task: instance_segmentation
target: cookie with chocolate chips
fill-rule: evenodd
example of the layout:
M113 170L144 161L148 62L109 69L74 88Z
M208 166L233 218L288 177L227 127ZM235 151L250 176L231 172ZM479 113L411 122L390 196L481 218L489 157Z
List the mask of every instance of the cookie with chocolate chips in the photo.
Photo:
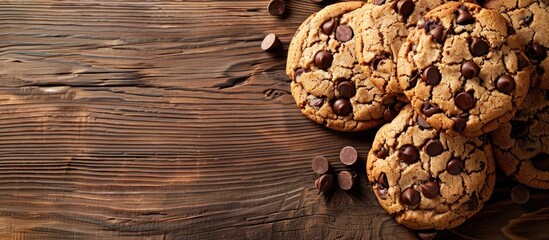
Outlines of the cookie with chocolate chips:
M479 211L492 193L495 183L495 165L492 149L486 138L457 136L453 137L439 132L429 125L408 104L392 122L381 127L377 133L367 159L367 174L379 203L389 213L395 217L398 222L412 229L447 229L456 227Z
M355 54L355 47L356 31L359 25L358 9L363 6L364 2L344 2L331 5L314 14L305 21L297 31L289 47L286 73L292 79L291 91L297 105L305 116L318 123L338 131L360 131L377 126L395 117L402 106L394 96L385 94L374 86L363 72L357 62Z
M524 53L511 49L510 44L507 21L497 11L484 9L475 4L465 3L447 3L433 10L426 15L421 25L413 29L399 52L398 67L398 79L401 86L414 109L435 129L450 135L477 136L494 130L511 118L526 96L529 86L529 81L533 68L521 63L526 57Z
M549 90L531 89L523 104L511 121L491 133L491 137L496 160L498 164L505 174L511 176L519 182L530 187L545 189L549 189Z
M377 87L387 93L402 93L397 78L397 58L398 52L402 44L406 39L408 33L426 13L451 0L370 0L369 3L362 7L360 16L361 26L357 31L356 42L357 58L364 71L364 73L372 82Z
M485 0L484 7L499 11L511 24L514 30L509 37L514 44L510 45L512 48L524 51L529 60L535 68L534 74L532 75L531 87L536 87L542 89L549 89L549 1L545 0L528 0L524 1L514 0ZM526 58L523 63L527 64Z

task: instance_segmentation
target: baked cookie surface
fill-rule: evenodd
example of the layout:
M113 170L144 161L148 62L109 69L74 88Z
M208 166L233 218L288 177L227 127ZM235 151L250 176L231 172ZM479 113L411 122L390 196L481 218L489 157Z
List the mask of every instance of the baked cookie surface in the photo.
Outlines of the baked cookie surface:
M292 79L291 91L297 105L305 116L318 123L337 131L360 131L377 126L395 117L399 109L399 105L394 96L385 94L374 86L364 74L356 60L355 51L356 31L360 23L356 10L363 6L364 2L344 2L331 5L314 14L305 21L297 31L289 47L286 73Z
M531 83L531 87L545 89L549 89L549 0L485 0L485 7L499 11L511 24L516 31L508 36L513 44L511 47L525 52L531 62L534 64L535 68Z
M511 121L505 124L490 134L494 150L496 161L505 174L511 176L521 183L534 188L549 189L549 91L544 91L537 89L531 89L523 104Z
M400 50L398 62L398 77L399 83L414 109L431 125L441 132L452 135L477 136L494 130L511 118L526 96L529 86L532 68L525 54L512 50L508 43L508 30L512 29L497 11L484 9L475 4L465 3L446 3L427 14L422 22L410 34Z
M439 132L428 125L408 104L392 122L381 127L375 137L372 148L367 156L367 175L380 204L386 211L395 217L398 222L412 229L443 229L454 228L479 211L492 193L495 183L495 165L491 147L484 136L467 138L462 136L452 137Z

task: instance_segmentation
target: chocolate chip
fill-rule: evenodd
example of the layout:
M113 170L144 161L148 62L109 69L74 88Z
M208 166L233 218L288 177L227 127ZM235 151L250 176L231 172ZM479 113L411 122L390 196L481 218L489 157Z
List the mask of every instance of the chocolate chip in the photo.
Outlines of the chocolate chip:
M418 125L424 129L430 129L433 127L427 123L422 117L418 116L417 119L417 121Z
M423 196L430 199L436 197L439 193L439 185L437 181L432 181L428 182L421 184L421 189Z
M405 18L406 18L411 15L415 7L415 5L413 1L411 0L401 0L397 2L396 7L396 11Z
M466 128L466 124L468 120L467 118L463 117L451 117L452 121L454 122L453 129L454 130L457 132L461 132Z
M378 178L378 182L379 186L380 186L387 189L388 187L389 189L389 185L386 174L385 173L381 173L381 174Z
M349 81L343 81L338 84L337 88L339 92L339 94L343 97L349 98L353 97L356 93L356 89L353 83Z
M352 107L350 102L349 100L344 98L340 98L333 103L332 107L335 113L340 116L345 116L349 115L352 111Z
M268 11L270 15L277 16L281 16L284 14L285 8L285 4L283 0L271 0L268 5Z
M356 180L356 173L352 173L348 171L340 171L342 172L338 173L338 184L341 189L345 190L349 190L353 187L354 183Z
M443 145L442 144L439 140L435 139L430 139L426 144L424 148L424 151L430 156L436 156L442 153L443 149Z
M539 60L541 60L545 59L547 53L546 52L545 48L541 45L537 43L535 43L528 47L528 48L526 51L527 56L532 59Z
M332 187L333 183L333 176L329 174L324 174L315 181L315 185L316 187L319 191L319 193L324 193L326 192Z
M424 102L421 110L424 115L425 113L425 116L430 117L435 114L438 113L442 112L441 111L439 107L433 104L431 104L429 100L428 100L424 101Z
M412 188L405 189L401 196L401 202L406 205L410 206L418 204L420 201L420 193Z
M381 62L388 58L386 55L376 55L372 61L371 63L372 69L377 70L377 69Z
M294 74L294 81L297 81L300 76L304 73L305 73L305 70L301 68L300 68L296 70Z
M437 231L433 229L434 230L425 230L418 232L418 236L423 240L431 240L435 238L437 233Z
M530 63L528 59L522 54L518 54L517 57L518 69L519 71L530 65Z
M531 23L533 19L533 15L531 15L526 17L525 17L522 22L522 25L526 26L530 24Z
M511 190L511 199L517 204L522 204L526 203L529 199L530 195L529 189L526 187L522 185L515 185Z
M347 25L341 25L336 28L336 33L335 35L337 40L341 42L346 42L352 39L354 35L353 32L352 28Z
M326 174L330 169L330 165L328 161L325 157L321 156L317 156L313 158L312 163L312 168L315 173L321 175Z
M496 83L496 86L497 90L505 94L510 93L515 87L515 82L513 78L511 76L507 75L503 75L499 77Z
M422 80L426 82L427 85L434 85L438 84L441 80L441 75L437 67L433 66L428 66L423 72L422 76Z
M385 0L375 0L374 3L376 5L383 5L385 2Z
M389 106L385 109L383 113L383 117L386 122L391 122L400 112L400 111L403 107L404 106L402 102L396 102L398 103Z
M463 111L467 111L473 108L475 104L475 99L473 95L471 93L467 92L460 92L455 98L455 103L457 107Z
M346 165L351 166L349 165L353 165L356 162L358 158L358 154L356 150L356 149L351 146L345 146L340 152L340 161Z
M537 155L534 158L530 159L535 168L542 171L549 171L549 154L545 153L541 153Z
M307 102L309 106L315 108L315 109L319 109L323 104L325 99L317 97L313 95L309 95L307 98Z
M331 65L333 60L333 58L332 54L328 52L323 50L324 51L319 51L315 56L314 61L317 67L324 70L328 69Z
M410 78L408 79L408 83L409 85L407 89L410 89L415 87L417 83L417 81L419 77L419 75L417 71L414 71L414 72Z
M487 54L489 51L489 46L487 42L481 39L477 38L472 38L472 41L469 48L472 55L476 57L482 56Z
M323 33L327 34L325 35L330 35L334 30L336 28L337 24L336 20L332 18L324 23L323 22L322 29Z
M511 137L515 139L519 139L523 138L527 136L529 132L529 126L528 122L524 121L511 121L512 130L511 131Z
M468 10L462 9L458 9L458 15L456 21L459 24L464 25L468 24L473 23L475 19L474 18L469 12Z
M467 204L470 211L472 211L478 209L479 206L478 199L476 192L473 192L472 196L471 197L468 201Z
M452 158L447 164L446 170L452 175L456 175L462 172L464 167L463 161L457 158Z
M275 34L271 33L264 38L261 44L261 49L264 51L270 51L278 47L281 43L279 39Z
M380 147L382 148L378 150L376 154L376 158L377 157L381 159L385 159L389 154L389 153L384 147Z
M441 25L437 24L433 26L431 30L430 28L429 34L439 43L443 43L444 39L444 27Z
M400 150L399 154L399 158L404 162L408 164L412 164L418 161L419 157L419 152L415 146L411 145L404 145Z
M473 61L465 61L461 66L461 73L464 77L466 79L470 79L477 76L478 75L480 70L476 63Z
M378 184L377 185L377 191L378 197L382 199L386 199L388 191L388 188L384 188Z

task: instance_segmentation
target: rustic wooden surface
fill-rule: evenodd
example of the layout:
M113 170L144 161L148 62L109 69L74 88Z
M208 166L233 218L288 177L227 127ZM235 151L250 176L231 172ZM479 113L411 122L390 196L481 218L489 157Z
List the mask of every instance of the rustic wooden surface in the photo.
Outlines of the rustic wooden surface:
M266 10L267 0L230 1L196 0L168 1L0 0L0 239L404 239L414 239L416 233L396 224L379 206L365 182L363 164L357 167L362 184L351 192L336 192L326 199L317 195L310 163L312 156L325 155L337 169L345 169L337 161L338 152L345 145L355 146L364 157L375 131L358 134L340 134L313 124L300 114L289 94L289 83L284 74L285 52L270 54L262 52L259 46L263 36L271 32L278 34L287 47L292 35L302 20L322 7L308 1L288 0L288 15L283 18L269 16ZM549 192L533 190L530 201L524 205L516 205L510 200L509 191L514 182L500 176L494 196L478 216L456 229L439 233L440 239L501 239L505 236L530 239L548 237Z

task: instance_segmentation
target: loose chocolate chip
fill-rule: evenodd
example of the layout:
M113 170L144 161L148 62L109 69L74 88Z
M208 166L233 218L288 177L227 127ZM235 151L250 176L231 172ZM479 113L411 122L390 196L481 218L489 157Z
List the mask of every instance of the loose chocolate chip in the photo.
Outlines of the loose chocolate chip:
M316 187L319 191L319 193L324 193L326 192L332 187L333 183L333 176L329 174L324 174L315 181L315 185Z
M459 24L464 25L468 24L473 23L475 19L474 18L469 12L468 10L462 9L458 9L458 15L456 21Z
M530 160L536 169L544 171L549 171L549 154L545 153L540 153Z
M427 100L423 103L422 110L421 108L422 113L426 115L427 117L431 117L433 115L437 113L440 113L441 111L439 107L433 104L431 104L429 100Z
M412 145L404 145L400 150L399 154L399 158L404 162L408 164L412 164L418 161L419 157L419 152L416 147L415 147Z
M328 52L323 50L324 51L319 51L315 56L314 61L317 67L324 70L328 69L331 65L333 60L333 58L332 54Z
M428 182L421 184L421 190L424 197L431 199L437 196L439 192L439 185L437 181L432 181Z
M476 57L482 56L487 54L489 51L489 46L487 42L481 39L477 38L472 38L472 41L469 48L472 55Z
M533 19L533 15L531 15L526 17L525 17L522 22L522 25L526 26L530 24L531 23Z
M397 2L396 7L397 12L405 18L406 18L411 15L415 7L415 5L413 1L411 0L401 0Z
M522 185L515 185L511 190L511 199L517 204L522 204L526 203L529 199L530 195L529 189L526 187Z
M268 11L270 15L277 16L281 16L284 14L285 8L285 4L283 0L271 0L268 5Z
M424 129L430 129L433 127L425 121L422 117L418 116L417 119L417 121L418 125Z
M471 93L467 92L460 92L455 98L455 103L457 107L463 111L467 111L473 108L475 104L475 99L473 95Z
M545 59L547 53L546 52L545 48L541 45L537 43L533 43L526 51L526 55L527 54L529 58L537 60L541 60Z
M379 185L381 184L377 184L377 191L378 197L382 199L386 199L388 191L388 189L387 188L383 188L383 187Z
M389 152L383 147L380 147L382 148L378 150L376 154L376 158L377 157L381 159L385 159L388 156Z
M529 126L528 122L524 121L511 121L512 130L511 131L511 137L515 139L519 139L523 138L527 136L529 132Z
M466 79L470 79L477 76L478 75L480 70L476 63L473 62L475 61L467 61L461 65L461 73L464 77Z
M515 87L515 82L513 78L511 76L507 75L503 75L499 77L496 83L496 86L497 90L505 94L510 93Z
M454 130L457 132L461 132L465 129L468 119L464 117L451 117L452 121L454 122L453 129Z
M401 202L406 205L410 206L418 204L420 201L420 193L412 188L409 188L405 190L404 191L401 195Z
M443 43L444 39L444 29L442 25L437 24L430 28L429 34L432 35L435 40L439 43Z
M353 165L356 162L358 158L358 154L356 150L356 149L351 146L345 146L340 152L340 161L346 165L351 166L349 165Z
M356 173L352 173L348 171L340 171L342 172L338 173L338 184L341 189L345 190L349 190L353 187L354 183L356 180Z
M446 170L452 175L456 175L462 172L462 171L464 167L463 163L460 159L456 158L452 158L447 164Z
M335 113L340 116L345 116L349 115L352 111L352 107L350 102L349 100L344 98L340 98L333 103L332 107Z
M279 39L275 34L271 33L264 38L261 44L261 49L264 51L269 51L274 49L278 47L281 43Z
M352 28L347 25L341 25L336 28L336 33L335 35L337 40L341 42L346 42L352 39L354 35Z
M385 2L385 0L375 0L374 3L376 5L383 5Z
M316 109L320 108L323 104L325 99L317 97L313 95L309 95L307 98L307 102L310 107L312 107Z
M441 80L441 76L440 72L437 67L433 66L428 66L423 72L422 77L423 81L425 81L427 85L434 85L438 84Z
M301 68L300 68L296 70L294 76L294 81L297 81L300 76L304 73L305 73L305 70Z
M426 144L424 148L425 152L430 156L436 156L442 153L443 149L442 143L439 140L435 139L430 139Z
M522 54L518 54L517 57L518 69L519 71L530 65L530 63L528 59Z
M338 84L337 88L339 92L339 94L343 97L349 98L353 97L356 93L356 89L353 83L349 81L343 81Z
M321 175L325 174L329 171L330 167L330 165L328 161L325 157L321 156L317 156L313 158L312 163L312 168L315 173Z
M386 189L389 188L389 185L386 174L385 173L381 173L381 174L378 179L378 182L379 186L380 186Z
M324 23L323 22L322 29L323 33L327 34L325 35L330 35L334 30L336 28L337 24L336 20L332 18Z
M476 192L473 192L472 196L471 197L467 203L468 207L470 211L476 210L479 206L478 199Z
M424 230L420 232L418 232L418 236L423 240L431 240L435 238L437 233L437 231L433 229L434 230Z

